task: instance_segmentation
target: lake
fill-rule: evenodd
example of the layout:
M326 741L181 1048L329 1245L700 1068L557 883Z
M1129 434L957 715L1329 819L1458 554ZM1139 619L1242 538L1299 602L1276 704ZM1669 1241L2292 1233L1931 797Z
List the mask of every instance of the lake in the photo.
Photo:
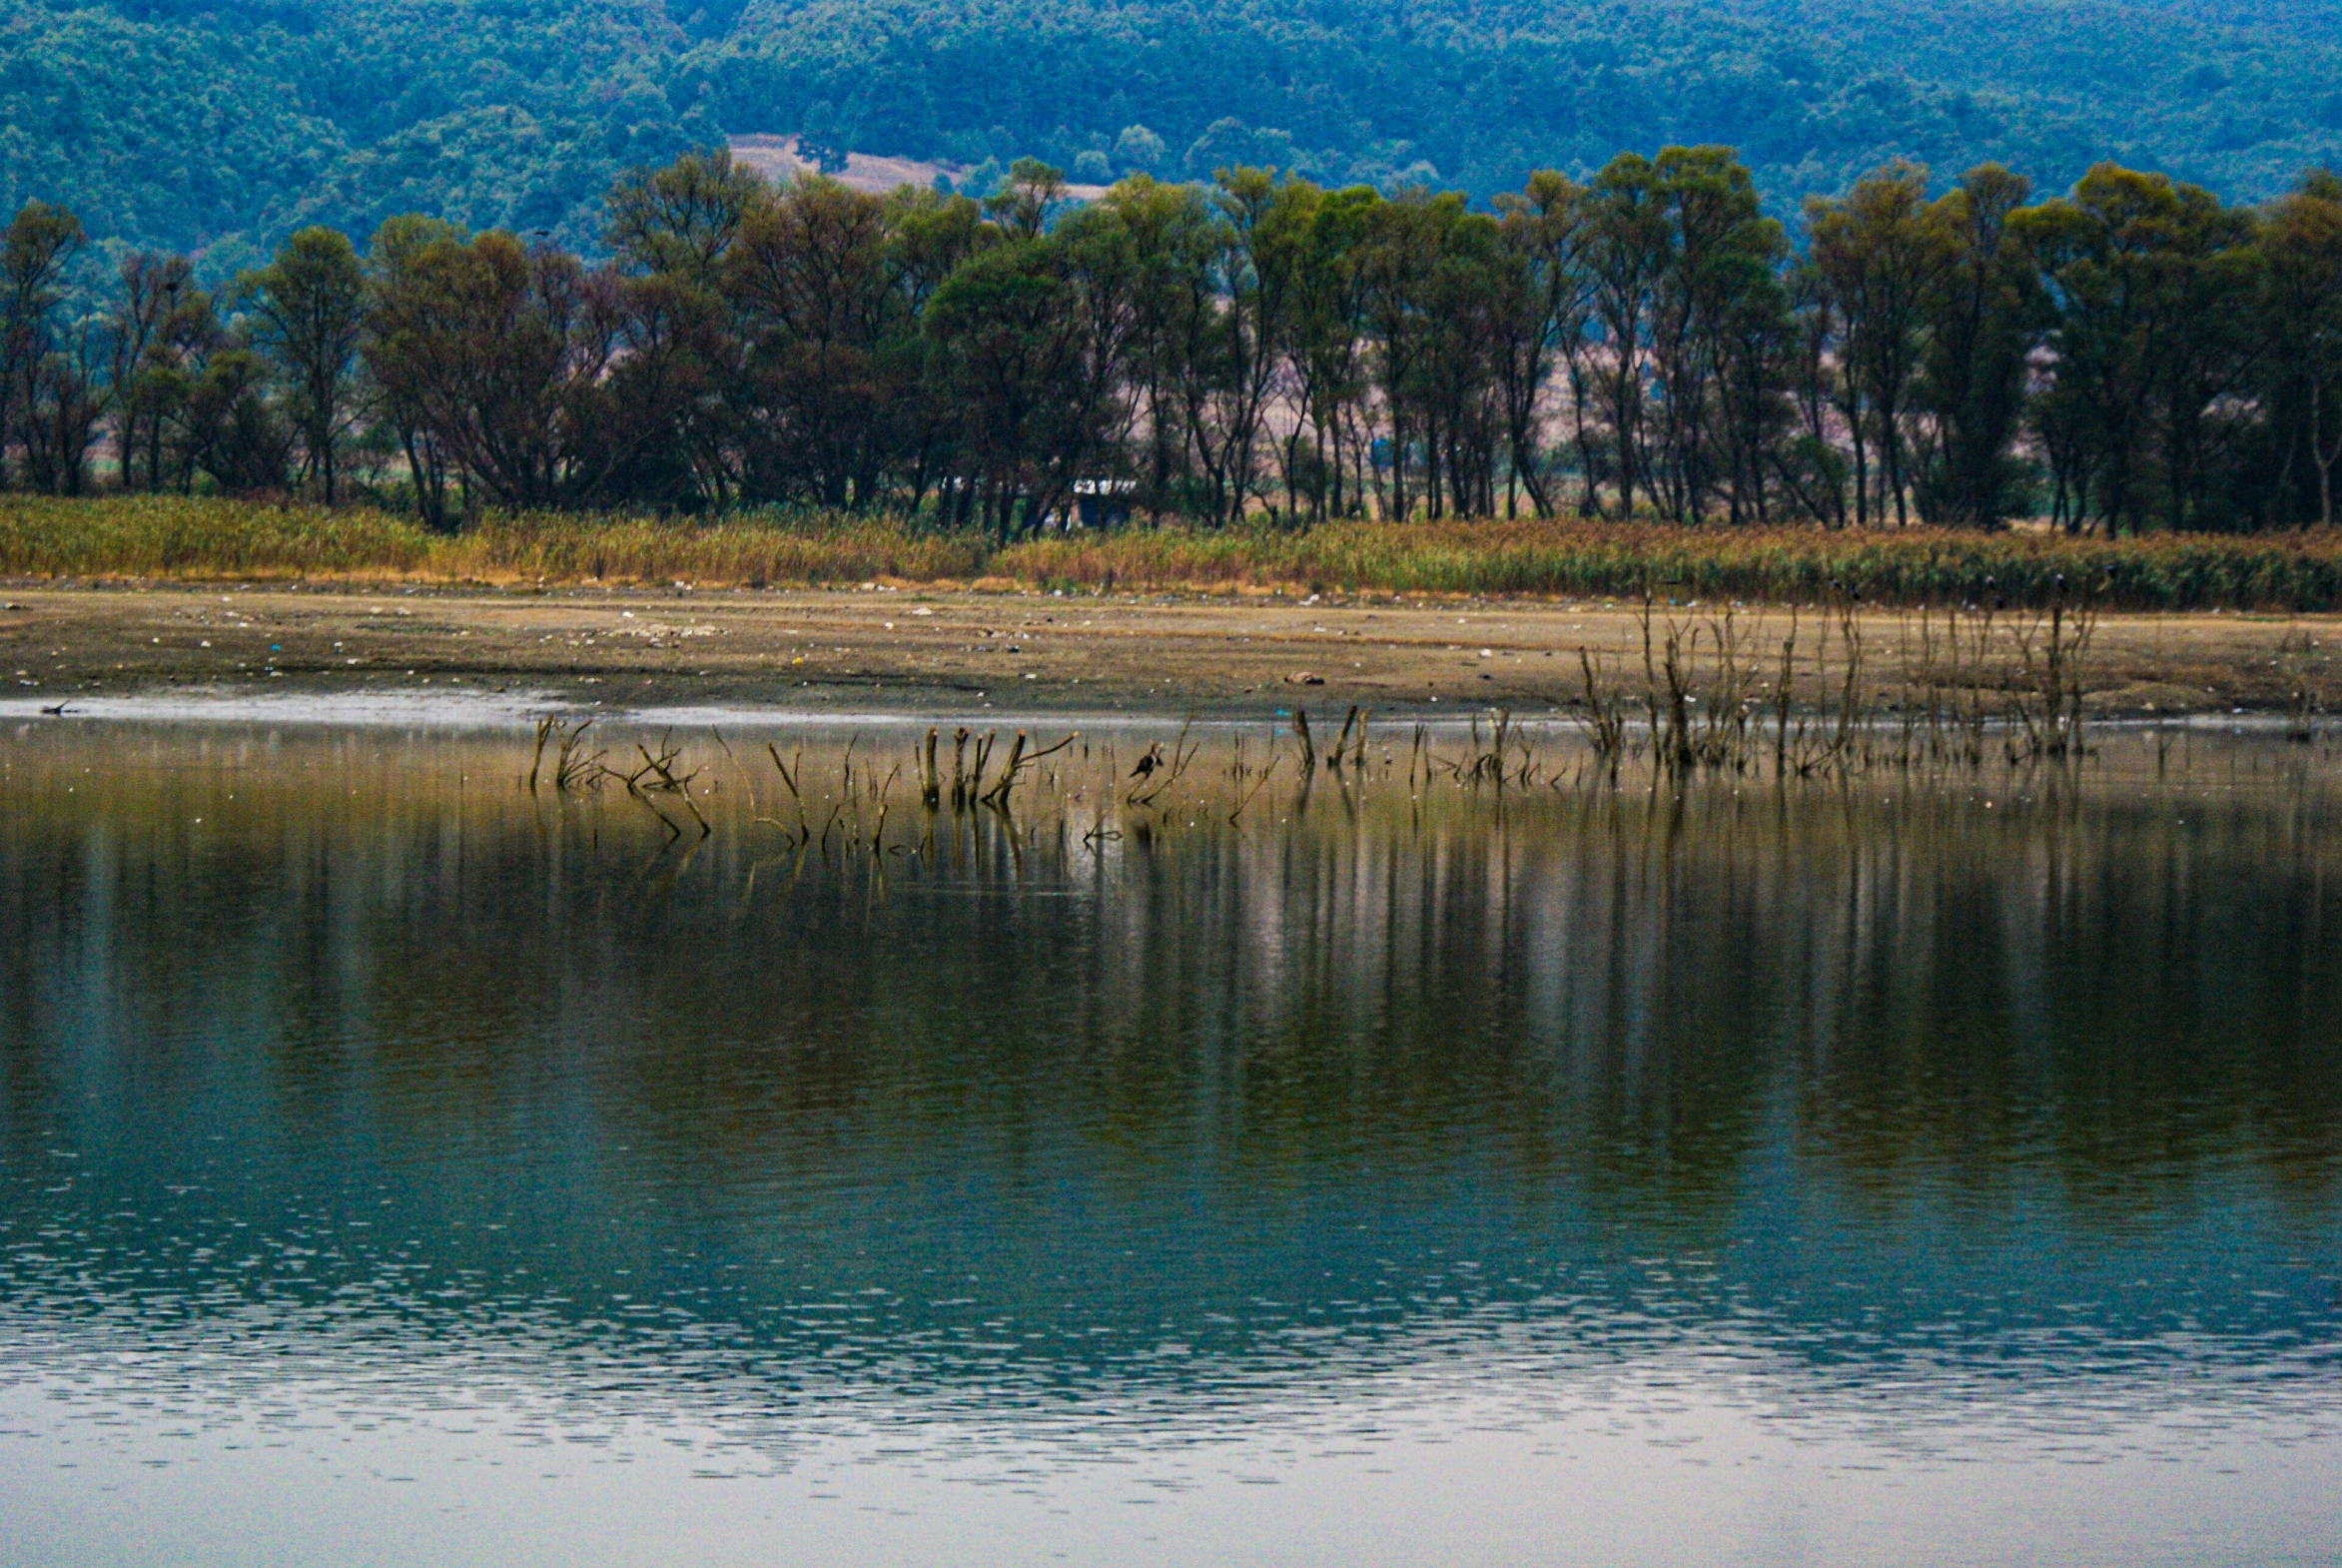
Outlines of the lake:
M946 724L939 810L921 803L923 725L799 725L716 714L584 735L565 789L525 728L256 716L237 723L9 717L0 762L0 1554L13 1564L701 1563L2333 1563L2342 1544L2342 764L2332 746L2209 727L2102 734L2082 760L1612 786L1569 731L1536 732L1505 785L1465 782L1466 733L1390 731L1303 783L1289 736L1172 724L1094 728L1024 772L1005 806L953 810Z

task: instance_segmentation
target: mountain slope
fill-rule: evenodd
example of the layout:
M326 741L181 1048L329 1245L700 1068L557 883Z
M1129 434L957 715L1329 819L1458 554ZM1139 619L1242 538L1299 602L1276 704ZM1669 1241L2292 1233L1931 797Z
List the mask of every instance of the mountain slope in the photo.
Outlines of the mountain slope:
M79 4L0 0L0 201L62 200L104 238L199 249L226 266L307 221L365 231L390 212L411 209L593 242L599 193L620 169L727 135L802 132L863 152L977 164L1034 153L1095 179L1137 168L1187 176L1230 162L1276 162L1329 181L1438 182L1486 195L1544 164L1583 172L1623 149L1713 140L1738 146L1779 209L1901 154L1949 172L1995 157L2058 187L2101 157L2162 169L2244 199L2275 193L2306 165L2342 161L2342 9L2329 1L1958 0L1924 12L1875 0L1619 0L1576 5L1437 0L1348 5L1327 0L437 0Z

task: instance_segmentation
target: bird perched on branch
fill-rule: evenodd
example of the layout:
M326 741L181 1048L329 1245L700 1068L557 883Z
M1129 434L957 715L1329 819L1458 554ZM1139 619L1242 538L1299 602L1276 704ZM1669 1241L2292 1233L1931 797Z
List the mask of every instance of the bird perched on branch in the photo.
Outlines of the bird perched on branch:
M1153 772L1163 765L1164 759L1160 742L1151 745L1147 752L1141 756L1131 773L1130 777L1144 780L1150 778Z

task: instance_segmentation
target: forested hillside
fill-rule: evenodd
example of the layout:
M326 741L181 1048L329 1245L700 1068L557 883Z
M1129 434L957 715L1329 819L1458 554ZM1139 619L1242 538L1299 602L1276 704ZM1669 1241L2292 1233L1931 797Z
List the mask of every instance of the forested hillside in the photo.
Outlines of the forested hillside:
M1783 214L1899 154L1951 173L1994 157L2056 190L2100 157L2167 171L2241 200L2275 195L2303 167L2342 160L2342 7L2326 0L2058 3L2054 0L1962 0L1922 8L1876 0L119 0L114 5L0 0L0 204L37 198L69 205L98 238L195 250L218 272L255 261L293 228L320 222L363 236L390 213L417 211L595 246L600 198L618 173L730 135L805 132L834 149L998 165L1034 154L1094 182L1135 170L1181 178L1235 163L1286 165L1324 183L1433 183L1486 197L1544 165L1583 175L1622 150L1716 141L1739 147L1769 205Z

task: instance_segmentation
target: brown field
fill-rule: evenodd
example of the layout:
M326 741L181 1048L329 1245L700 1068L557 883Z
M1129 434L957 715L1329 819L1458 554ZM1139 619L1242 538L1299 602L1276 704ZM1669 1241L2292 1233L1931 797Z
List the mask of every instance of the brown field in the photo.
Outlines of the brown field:
M1599 664L1603 690L1642 701L1646 623L1638 611L1567 600L1272 601L901 588L747 590L252 586L67 587L23 584L0 590L0 668L16 697L50 704L98 694L226 686L290 691L478 686L613 707L714 702L817 711L952 711L1261 715L1292 706L1422 716L1508 708L1524 716L1566 711L1584 694L1581 648ZM2074 666L2094 715L2154 716L2243 709L2301 715L2322 710L2342 620L2329 616L2106 613ZM2029 689L2047 628L2037 611L1962 618L1963 653L1948 659L1944 612L1877 610L1852 620L1778 608L1732 611L1729 623L1749 690L1769 698L1793 624L1796 700L1807 707L1836 701L1855 640L1865 700L1890 710L1962 692L1995 713ZM1687 668L1710 680L1725 619L1702 610L1657 608L1648 627L1657 660L1673 627Z
M930 188L937 173L948 175L956 184L970 172L970 166L941 162L877 156L850 152L846 170L834 177L849 189L883 195L903 186ZM730 138L730 150L736 163L752 168L774 180L814 171L816 164L798 155L795 135L752 134ZM1106 187L1071 184L1068 195L1086 202L1105 195Z

